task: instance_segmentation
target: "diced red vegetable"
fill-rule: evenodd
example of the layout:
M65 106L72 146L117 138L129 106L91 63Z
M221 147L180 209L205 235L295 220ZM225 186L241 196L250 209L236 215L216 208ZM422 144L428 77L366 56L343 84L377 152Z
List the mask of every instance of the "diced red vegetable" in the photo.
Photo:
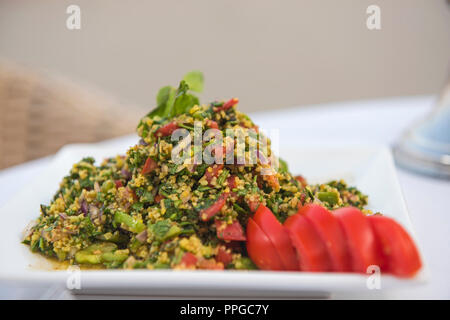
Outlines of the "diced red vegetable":
M224 268L224 264L220 262L218 262L214 259L200 259L198 265L199 269L216 270L223 270Z
M141 174L145 175L146 174L150 173L155 169L157 168L157 164L155 160L154 160L150 157L148 157L142 169Z
M219 129L219 127L216 121L208 119L206 122L206 124L209 128L214 129Z
M214 111L219 112L223 110L225 110L229 109L234 106L239 102L239 99L237 98L233 98L223 104L222 106L216 107L215 106Z
M215 220L215 223L217 235L218 238L221 239L229 241L245 241L246 239L243 229L240 223L236 220L231 224L229 224L225 221L217 220Z
M176 122L171 122L169 123L168 123L159 128L155 133L156 136L159 137L170 136L175 130L179 128L179 127Z
M231 250L228 249L224 246L220 246L217 254L216 259L218 262L222 262L225 267L232 262L232 257Z
M199 214L201 220L203 221L207 221L209 220L219 212L225 204L227 199L229 195L229 193L222 193L214 203L209 207L205 209L202 209Z
M263 175L263 178L267 183L270 187L277 191L280 189L280 185L278 179L275 175Z
M216 179L219 175L224 166L224 164L214 164L206 170L205 174L205 178L209 185L211 186L211 184L210 184L213 178L216 177Z
M115 180L115 184L116 188L124 187L123 186L122 181L120 180Z
M298 175L294 177L299 183L300 181L301 186L303 187L307 186L307 182L305 178L303 176L299 175Z
M237 177L233 175L232 175L227 178L227 182L228 186L230 189L231 190L235 189L237 187L236 180Z
M183 256L180 263L181 264L187 267L193 267L196 265L197 261L197 257L193 254L189 252L185 252Z

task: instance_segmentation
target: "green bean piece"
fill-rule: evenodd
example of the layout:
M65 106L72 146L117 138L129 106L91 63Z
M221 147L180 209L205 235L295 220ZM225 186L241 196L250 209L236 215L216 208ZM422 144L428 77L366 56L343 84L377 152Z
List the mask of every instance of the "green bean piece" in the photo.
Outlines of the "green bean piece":
M172 225L169 230L163 238L163 241L173 238L179 235L182 231L182 229L176 225Z
M77 252L75 255L75 259L77 263L82 264L99 264L103 262L102 255L108 253L112 253L117 250L117 246L113 243L109 242L105 242L103 243L99 243L93 244L86 248Z
M127 230L134 233L138 233L142 232L145 228L145 226L142 222L127 214L120 211L116 211L115 214L114 219L115 223L119 224L123 224L125 225Z
M320 201L326 202L332 207L338 203L339 197L338 193L334 192L318 192L318 197Z
M117 250L114 252L107 252L102 254L101 257L101 261L110 263L111 262L116 262L121 263L127 259L129 255L127 250Z

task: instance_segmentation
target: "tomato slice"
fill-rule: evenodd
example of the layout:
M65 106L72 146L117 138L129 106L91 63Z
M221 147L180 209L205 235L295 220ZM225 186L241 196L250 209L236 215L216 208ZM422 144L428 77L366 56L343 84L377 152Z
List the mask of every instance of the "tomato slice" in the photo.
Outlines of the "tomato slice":
M333 271L342 272L351 271L350 262L346 245L345 236L343 231L336 217L334 217L332 213L322 206L315 204L308 204L301 208L298 213L305 216L312 224L326 246L331 262Z
M293 245L296 250L299 264L299 268L301 271L320 272L331 271L331 265L325 245L311 223L302 215L297 214L292 216L291 216L285 221L284 225L287 230Z
M221 239L228 241L245 241L246 239L243 229L241 225L237 220L232 223L233 224L228 224L227 222L219 220L215 220L215 223L217 235L218 238Z
M381 270L388 272L400 277L411 277L415 275L422 265L418 251L411 237L404 228L391 218L384 216L375 215L373 216L368 216L367 218L375 234L384 262L381 266Z
M367 268L371 265L375 265L380 266L381 260L377 250L376 239L369 222L364 214L358 209L354 207L339 208L333 212L344 231L350 256L352 271L363 273L367 273Z
M155 169L156 169L158 165L157 164L155 160L154 160L150 157L149 156L146 160L141 172L142 176L143 175L147 174L151 172Z
M258 224L261 229L266 235L274 246L278 253L285 270L299 270L296 254L286 229L277 219L273 214L270 209L263 205L260 205L256 211L253 217L254 222Z
M170 136L175 130L179 128L176 122L172 122L168 123L159 128L155 133L155 134L157 137Z
M259 268L263 270L273 270L277 271L284 270L284 267L281 261L279 254L270 240L253 219L249 218L247 226L247 243L246 243L248 255L255 264Z
M207 221L209 220L219 212L225 204L227 199L229 195L229 193L222 193L218 198L215 203L214 203L209 207L205 209L202 209L199 213L200 219L203 221Z

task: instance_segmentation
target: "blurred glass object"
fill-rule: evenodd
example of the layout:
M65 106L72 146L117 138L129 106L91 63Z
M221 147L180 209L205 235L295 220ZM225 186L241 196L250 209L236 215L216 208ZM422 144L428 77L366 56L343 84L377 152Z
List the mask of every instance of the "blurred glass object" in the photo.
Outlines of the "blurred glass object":
M432 112L423 120L409 128L402 137L394 148L394 156L398 165L404 168L420 173L431 175L436 177L450 179L450 76Z

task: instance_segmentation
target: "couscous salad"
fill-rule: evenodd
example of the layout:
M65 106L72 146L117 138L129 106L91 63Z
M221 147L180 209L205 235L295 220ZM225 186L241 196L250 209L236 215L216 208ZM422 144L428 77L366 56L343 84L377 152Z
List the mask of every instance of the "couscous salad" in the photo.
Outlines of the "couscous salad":
M366 272L367 266L376 265L384 271L403 277L413 276L421 266L419 255L411 238L401 226L391 219L364 209L368 199L366 195L343 181L333 181L318 185L309 185L304 177L291 174L286 163L272 153L270 142L248 116L237 110L238 99L201 104L195 93L203 91L203 75L199 72L191 72L186 75L177 88L169 86L164 87L158 92L156 108L142 118L136 129L141 139L123 155L106 159L97 166L93 158L87 157L74 164L69 174L64 178L50 203L41 205L39 218L27 229L23 242L33 250L51 258L87 267L131 269L257 269L269 270Z

